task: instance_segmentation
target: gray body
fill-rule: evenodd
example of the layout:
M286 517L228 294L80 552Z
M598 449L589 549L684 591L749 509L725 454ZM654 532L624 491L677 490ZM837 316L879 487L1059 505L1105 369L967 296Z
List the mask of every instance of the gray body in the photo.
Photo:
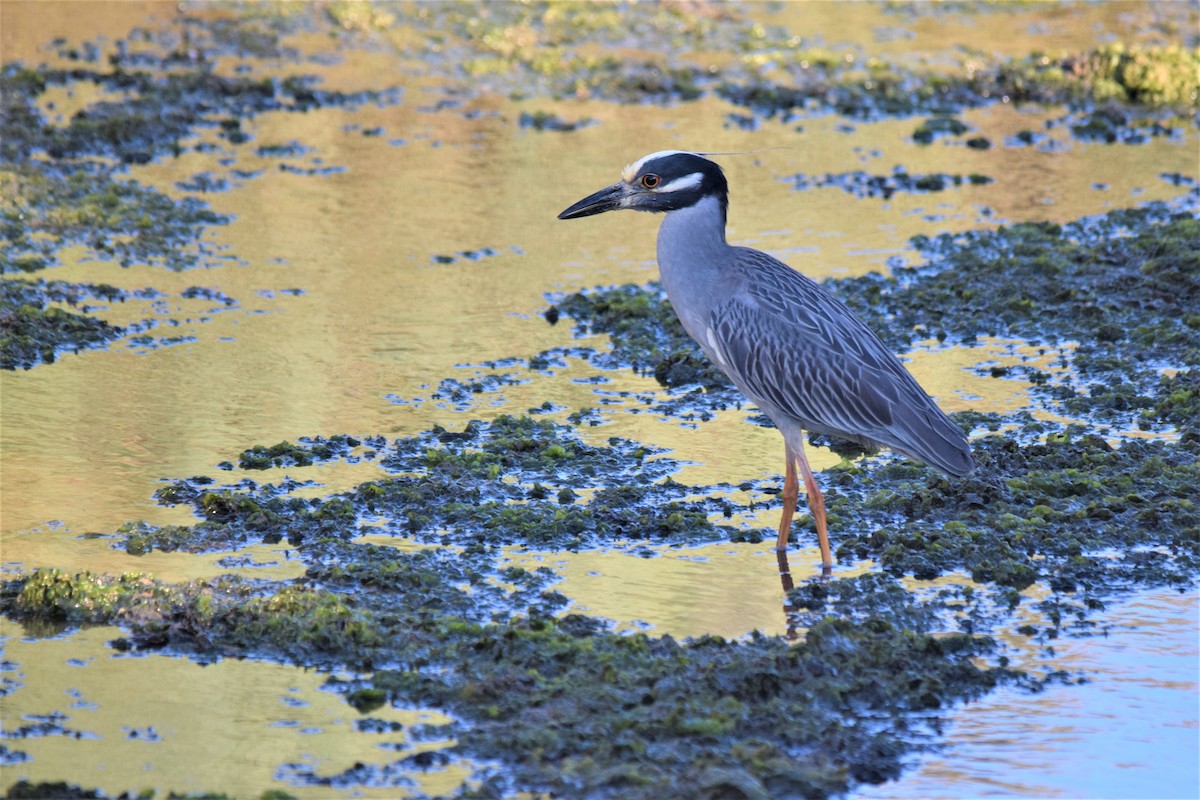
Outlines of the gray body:
M809 279L769 255L749 248L729 246L725 239L728 186L720 167L700 154L678 151L651 153L624 169L621 182L589 195L561 212L559 219L573 219L621 209L666 213L658 235L657 254L661 277L671 303L687 332L747 397L772 418L785 440L785 478L782 492L783 508L776 547L780 555L781 575L787 575L785 552L799 491L798 471L803 477L820 545L823 571L828 574L832 565L823 498L804 453L803 430L841 437L874 449L885 445L957 477L971 473L974 464L965 435L934 403L891 351L846 306Z
M845 438L874 450L885 445L956 476L968 475L973 465L963 432L934 403L891 351L851 311L817 284L766 253L725 243L723 216L715 199L707 198L692 206L667 212L658 234L657 259L667 296L688 333L746 396L768 415L788 440L798 442L802 429Z

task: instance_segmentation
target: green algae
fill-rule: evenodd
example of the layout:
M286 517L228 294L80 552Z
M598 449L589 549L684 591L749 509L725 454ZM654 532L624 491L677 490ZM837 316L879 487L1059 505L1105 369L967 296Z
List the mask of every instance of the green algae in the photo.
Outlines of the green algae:
M988 650L990 643L969 637L931 638L896 629L878 618L860 626L829 618L813 628L802 644L790 645L777 639L756 638L736 644L710 636L681 645L668 638L572 633L570 618L559 623L536 622L479 643L479 656L436 678L412 670L377 672L371 684L446 707L473 720L459 735L464 748L499 759L511 753L525 753L510 777L485 782L477 795L489 797L515 777L518 786L577 796L651 797L666 792L686 796L829 796L860 782L880 782L898 773L897 728L869 730L857 721L876 709L916 711L902 685L915 673L938 685L936 708L992 685L1007 674L1002 670L980 670L963 657Z
M457 477L465 473L491 479L506 473L519 473L522 480L541 479L559 484L583 477L610 482L635 479L645 484L678 468L670 459L647 460L661 451L618 437L610 437L605 446L588 445L569 427L548 419L503 414L490 421L472 420L460 432L437 427L422 435L398 440L381 463L389 469L407 472L423 466L436 473Z
M382 640L374 614L343 594L316 591L302 586L285 586L270 594L236 577L176 585L164 584L139 573L114 577L84 573L68 576L56 570L36 570L17 584L7 584L2 592L5 613L17 619L44 624L124 624L131 632L130 638L116 643L119 649L164 647L169 644L211 655L235 652L253 642L253 652L309 663L324 663L333 653L350 663L376 652Z
M928 725L929 715L1019 676L1000 668L980 668L973 660L993 650L991 640L960 635L936 638L904 630L875 617L860 624L829 618L812 627L803 644L762 637L736 643L709 636L681 645L669 637L615 635L577 614L557 619L541 613L486 622L454 613L468 606L432 607L427 585L351 595L310 586L291 586L265 592L233 578L168 587L137 575L118 579L38 571L3 586L0 601L6 614L28 621L47 614L76 622L122 623L130 633L119 647L170 648L196 655L269 655L305 663L334 663L364 667L380 661L404 666L376 671L366 684L330 679L329 685L362 711L385 703L433 705L449 709L467 724L453 726L457 750L505 762L505 774L486 777L480 790L506 785L597 797L613 791L635 798L669 789L697 796L737 782L765 795L829 796L860 782L878 782L897 775L918 713ZM911 693L911 675L923 675L920 695ZM437 554L395 555L394 560L438 558ZM877 719L878 725L862 726L864 713Z
M945 589L940 592L941 597L928 600L919 599L894 577L885 573L872 572L851 578L831 580L811 580L787 593L787 602L794 624L811 627L827 617L861 622L873 617L885 618L898 627L920 633L927 633L946 629L947 604L945 597L957 595L959 589Z
M688 499L695 490L668 478L680 466L651 448L613 436L604 447L587 444L570 428L550 420L502 415L489 422L472 421L460 432L441 428L391 443L379 464L397 475L364 483L344 495L306 501L291 496L290 488L244 484L216 488L210 478L176 481L159 488L155 498L168 505L190 504L204 521L191 527L132 524L117 532L123 547L133 555L156 549L201 552L235 549L254 541L286 541L300 547L327 537L346 539L355 535L361 520L373 520L385 530L421 540L491 549L510 543L534 547L575 548L603 543L646 541L680 543L744 537L742 533L709 521L713 512L731 514L734 507L729 500ZM327 458L344 457L353 438L338 436L313 444ZM257 469L258 459L243 456L245 469Z
M60 781L33 783L21 778L9 788L5 795L6 800L107 800L110 796L99 790L86 788ZM162 796L163 800L234 800L228 794L208 792L183 794L172 790ZM265 790L257 796L257 800L296 800L295 796L281 790ZM149 789L133 794L126 792L118 796L124 800L155 800L159 795L155 790Z
M895 167L891 174L869 174L863 171L855 171L838 174L827 173L823 176L796 175L791 179L798 190L820 187L835 186L858 197L880 197L886 200L901 192L921 193L936 192L966 185L984 185L994 182L989 177L973 173L966 175L941 173L911 174L901 167Z
M573 122L565 121L553 112L536 111L532 113L522 112L518 120L520 128L528 128L539 131L571 132L587 126L594 122L587 118Z
M173 504L191 501L204 521L192 526L170 525L159 527L140 521L125 524L116 532L126 552L132 555L143 555L155 550L166 552L182 551L196 553L235 549L253 541L276 543L286 536L287 525L283 516L242 494L226 490L210 491L191 491L192 487L177 483L159 490L155 495L162 503ZM333 516L329 509L339 508L331 502L327 508L319 508L306 515L306 519L316 522Z
M969 129L966 124L953 117L938 116L929 119L922 123L912 134L913 140L921 144L929 144L936 138L943 136L958 136L964 133Z
M1193 111L1200 97L1200 50L1176 46L1142 46L1113 43L1082 53L1053 56L1039 53L1009 61L998 68L993 79L997 88L1019 102L1026 101L1057 104L1081 100L1100 102L1114 101L1147 107L1168 106Z
M718 87L718 94L733 103L773 115L814 108L827 108L845 116L869 119L885 115L939 114L913 133L917 142L928 143L938 134L963 132L944 115L998 101L1084 107L1106 104L1183 114L1194 111L1200 98L1200 51L1193 48L1113 44L1085 52L1049 55L1042 53L987 63L965 63L952 72L902 68L872 58L861 64L852 59L811 59L789 56L777 57L788 68L790 83L769 82L758 79L742 82L727 80Z
M1078 376L1051 384L1041 379L1035 391L1062 405L1067 416L1120 424L1128 429L1176 424L1187 430L1194 422L1164 406L1162 416L1153 413L1162 367L1187 368L1200 363L1200 331L1191 312L1200 302L1200 220L1157 204L1115 212L1065 225L1033 223L932 239L920 237L913 243L930 259L929 266L897 269L892 278L873 276L829 282L828 286L890 344L899 348L931 335L943 340L969 343L983 336L1022 338L1049 348L1077 342L1066 361Z
M316 437L296 443L286 441L270 446L257 445L242 452L238 458L238 466L244 470L263 470L275 467L302 467L333 459L344 459L353 463L360 459L350 456L353 450L363 444L362 440L346 435L336 435L328 438ZM381 447L384 440L380 437L366 441L368 446ZM376 451L368 449L361 457L369 460L375 457Z
M100 800L106 796L95 790L91 790L63 782L43 782L35 784L22 779L9 788L5 795L8 800Z
M511 96L594 97L626 102L692 100L701 95L707 72L692 59L678 59L680 47L701 41L711 48L732 43L750 25L733 14L695 14L674 6L634 5L620 10L590 3L493 4L481 9L476 3L453 3L397 8L388 28L420 32L419 37L405 36L402 42L409 52L452 79L468 78L473 86L503 87ZM617 57L607 50L619 46L625 54Z
M241 126L257 115L269 111L301 112L328 106L351 107L369 102L380 103L396 101L396 91L341 92L321 90L314 75L288 74L277 79L222 75L215 71L208 51L199 48L183 69L169 54L143 55L136 64L125 64L118 57L107 69L79 68L67 70L6 65L0 73L0 87L6 95L0 127L5 139L0 154L4 161L27 162L41 153L55 160L106 157L122 163L145 163L164 156L173 156L204 146L190 140L203 129L215 129L230 145L244 145L253 138ZM46 122L36 102L49 86L90 86L121 93L120 101L98 100L75 114L62 126Z
M468 76L463 91L502 87L515 96L596 97L623 102L683 102L713 91L732 102L772 114L823 109L858 118L937 112L975 107L1004 99L1022 103L1115 103L1152 109L1163 107L1185 112L1196 108L1200 53L1188 47L1110 43L1082 53L1036 53L1014 58L963 57L954 68L905 67L850 50L837 51L811 46L782 25L765 25L749 18L744 9L730 5L700 13L671 5L632 5L620 11L591 4L503 3L481 10L474 4L442 3L436 6L396 7L376 16L369 27L386 35L391 30L420 31L419 36L392 36L393 41L452 79ZM734 53L738 58L713 60L710 53ZM762 76L782 73L785 77L769 81ZM605 52L620 48L622 58Z
M386 479L368 482L343 496L302 500L266 488L216 488L202 481L172 483L159 494L173 502L192 502L236 530L264 509L280 518L267 527L289 538L309 568L298 584L270 584L227 578L171 586L140 575L112 577L41 570L18 577L0 589L0 611L27 624L122 624L127 633L118 648L166 648L203 657L251 655L310 665L389 666L360 681L329 681L360 712L388 703L442 707L464 722L453 731L461 753L502 764L484 775L473 796L497 797L514 788L589 796L648 796L679 785L697 797L741 787L751 796L824 796L897 776L918 730L956 702L985 692L1001 680L1026 681L1002 668L982 669L973 660L996 651L988 639L930 634L955 624L969 632L1003 626L1022 597L1013 592L1040 580L1055 592L1037 605L1051 625L1026 633L1051 639L1070 623L1085 627L1088 616L1114 594L1134 585L1191 586L1200 564L1200 511L1190 496L1198 479L1197 442L1127 442L1117 447L1081 428L1064 431L1027 419L1017 428L975 441L977 475L953 483L913 464L894 462L826 472L823 478L839 559L875 557L885 572L830 582L812 581L788 594L795 623L810 628L800 645L758 636L736 643L708 637L680 645L668 637L611 635L602 622L575 614L557 617L567 600L550 588L553 572L498 568L494 543L513 535L500 523L485 536L450 534L469 547L413 551L356 543L358 518L377 511L390 492ZM385 461L406 478L442 470L460 490L466 481L541 486L551 469L620 470L613 454L573 439L569 429L546 420L512 417L451 431L440 428L388 445ZM987 591L947 588L919 601L887 573L930 578L952 569L965 569ZM588 505L602 505L604 491L622 493L617 507L627 512L646 504L641 485L593 491ZM994 429L1014 419L976 414L963 422ZM860 724L864 712L880 723L869 732Z
M1182 431L1185 438L1194 439L1200 436L1200 431L1195 428L1195 420L1200 419L1200 370L1190 369L1171 375L1165 375L1160 378L1160 384L1154 395L1156 401L1152 410L1143 411L1141 416L1151 422L1173 425Z
M98 346L125 335L124 329L84 313L69 311L49 303L67 300L78 302L101 291L98 287L75 284L32 282L21 280L6 280L0 283L0 369L28 369L40 363L52 363L60 352Z
M186 336L156 336L147 332L157 327L160 321L152 318L121 326L111 324L95 316L94 312L114 304L135 301L154 301L156 306L167 296L153 289L124 290L105 284L78 283L40 279L34 281L23 279L0 280L0 369L28 369L43 363L52 363L63 353L98 347L117 340L146 347L158 347L194 339ZM237 301L218 291L190 286L177 296L185 300L205 299L218 303L208 311L214 313L239 307Z
M1103 595L1110 587L1124 585L1188 586L1195 580L1200 561L1200 513L1192 497L1200 472L1197 443L1130 440L1115 448L1100 437L1076 427L1038 442L1035 428L977 439L973 444L977 467L975 475L954 483L926 472L914 473L900 465L870 468L867 493L854 488L859 476L827 472L826 506L843 521L845 534L837 545L839 559L875 557L886 571L929 579L951 569L966 569L974 581L1022 589L1040 580L1061 591ZM1148 569L1144 552L1156 548L1170 554Z
M140 574L116 577L37 570L0 587L0 612L30 625L122 624L121 649L165 648L203 659L224 656L272 657L298 664L376 670L367 678L328 684L364 713L385 703L441 707L462 721L451 728L458 751L491 764L469 796L496 797L516 789L586 796L645 796L683 789L689 796L723 796L737 786L747 796L830 796L857 784L891 779L944 711L1007 680L1036 690L1039 685L1001 667L981 668L975 659L998 655L991 640L971 635L929 635L954 623L968 631L1003 626L1021 596L1011 593L1035 580L1050 584L1055 595L1037 605L1052 625L1028 634L1051 639L1074 618L1080 625L1113 594L1136 585L1192 585L1200 556L1200 513L1191 497L1197 474L1197 442L1127 442L1118 448L1081 429L1041 438L1051 426L1027 420L1022 427L976 441L977 475L954 484L906 462L878 463L823 475L839 558L877 557L885 572L825 583L815 580L788 594L796 622L810 628L803 643L754 636L736 643L709 636L682 645L667 637L612 635L603 622L576 614L558 617L567 600L552 590L553 572L499 567L494 543L512 534L501 528L450 540L471 542L466 548L411 551L356 542L359 516L368 516L388 494L387 479L368 482L344 495L301 501L267 487L215 488L209 480L170 484L160 496L221 514L232 529L266 508L280 517L274 535L287 535L308 567L302 581L280 585L227 577L172 586ZM475 421L461 431L438 429L388 445L386 461L407 478L444 469L452 487L507 476L537 486L577 458L585 470L621 469L611 452L573 440L570 429L545 420L502 418L493 426ZM927 601L916 599L887 573L932 577L950 569L966 569L988 592L946 588ZM623 511L639 509L643 486L616 486ZM977 414L970 424L992 428L1014 420ZM640 462L629 454L625 478ZM980 605L991 596L1000 611Z
M130 166L209 147L197 137L209 129L235 147L251 140L242 123L268 110L303 112L314 108L396 102L397 91L342 92L321 90L312 76L293 74L280 79L222 75L214 70L215 59L233 51L240 57L279 59L285 52L279 45L282 29L295 30L298 19L273 29L266 19L248 13L241 18L205 22L183 17L175 37L151 46L149 39L132 48L124 40L105 66L60 69L5 63L0 71L0 228L4 233L0 254L0 272L31 272L59 265L64 247L83 247L87 258L116 261L122 265L151 264L177 270L220 263L201 240L206 229L230 221L196 197L173 198L120 175ZM28 305L13 307L5 290L5 356L1 368L29 367L53 361L56 351L101 346L131 333L88 315ZM49 89L59 87L99 96L60 124L48 119L39 101Z
M124 267L134 263L159 265L175 270L191 268L205 262L201 253L189 247L199 239L204 228L229 222L226 216L212 212L205 203L192 197L176 200L136 182L117 178L115 169L94 163L75 164L63 175L44 165L27 162L5 167L0 173L6 200L0 207L0 221L6 240L0 255L0 268L5 272L16 271L18 262L37 259L43 268L57 264L59 250L72 245L85 245L94 257L114 259Z

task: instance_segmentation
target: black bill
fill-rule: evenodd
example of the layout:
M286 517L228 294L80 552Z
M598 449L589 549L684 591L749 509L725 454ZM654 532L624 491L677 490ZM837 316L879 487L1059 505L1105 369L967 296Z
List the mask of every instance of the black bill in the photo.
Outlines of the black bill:
M571 219L589 216L621 208L620 201L624 194L624 188L622 184L615 184L594 193L570 206L558 215L558 219Z

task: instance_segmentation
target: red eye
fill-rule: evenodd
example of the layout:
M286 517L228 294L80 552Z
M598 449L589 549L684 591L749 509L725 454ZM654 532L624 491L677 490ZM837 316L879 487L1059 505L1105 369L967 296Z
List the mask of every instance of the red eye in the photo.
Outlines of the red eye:
M645 188L653 190L659 186L661 182L660 176L650 173L641 177L641 183Z

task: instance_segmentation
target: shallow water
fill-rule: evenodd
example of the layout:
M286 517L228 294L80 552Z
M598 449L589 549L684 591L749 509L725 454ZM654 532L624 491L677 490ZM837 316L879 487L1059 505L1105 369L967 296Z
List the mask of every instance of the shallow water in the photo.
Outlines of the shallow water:
M24 777L32 781L68 779L115 795L132 788L201 793L218 786L231 797L255 797L266 787L307 771L333 777L359 763L384 764L455 743L436 730L451 720L435 712L381 707L365 717L352 710L337 693L321 690L327 675L266 662L227 660L201 666L182 658L154 654L141 656L114 652L108 643L122 634L117 628L97 627L49 638L29 637L21 627L5 621L3 640L4 721L10 747L25 752L31 760L5 765L6 785ZM411 789L429 794L451 791L470 775L471 764L459 761L443 768L411 772ZM327 798L331 788L292 785L287 790L299 798ZM395 797L398 790L357 786L355 797ZM37 730L26 738L13 735L27 726ZM360 727L364 718L378 724L373 730Z
M1036 696L1003 688L958 710L952 717L943 749L921 759L914 770L895 783L857 789L855 798L966 798L970 797L1121 798L1190 798L1200 795L1200 727L1195 710L1200 699L1198 664L1197 622L1200 617L1200 595L1161 591L1140 593L1107 611L1101 620L1109 629L1108 635L1055 641L1055 663L1062 669L1088 676L1083 686L1052 686ZM1037 668L1031 657L1027 666Z
M213 465L251 445L313 435L413 432L437 424L459 426L465 415L428 401L396 405L389 398L418 399L459 366L572 344L567 326L550 327L539 316L547 292L652 279L655 220L648 215L599 217L592 225L557 223L553 217L572 197L608 180L638 146L632 140L604 159L591 151L614 148L611 131L627 129L627 115L657 116L660 129L682 112L670 109L613 107L605 124L566 137L542 134L535 151L523 133L500 140L486 157L472 146L391 147L384 139L335 134L321 158L348 167L344 174L314 178L267 171L243 190L208 197L215 209L237 218L206 236L246 263L217 269L170 274L156 268L95 263L66 264L53 277L178 293L191 285L216 286L242 304L219 312L173 301L163 313L132 300L104 314L115 323L144 318L179 324L170 333L197 338L150 352L118 342L110 351L63 355L53 368L6 374L1 426L5 488L4 531L20 531L57 519L72 531L113 528L134 516L158 522L165 512L150 504L148 487L161 477L213 473ZM730 240L779 253L816 278L880 269L889 256L916 258L905 243L915 233L979 226L972 200L949 192L891 202L858 199L835 188L798 194L778 178L815 168L804 152L779 151L729 163L732 199ZM1161 141L1114 151L1080 145L1087 159L1047 190L1032 175L983 188L997 219L1014 221L1048 216L1035 194L1061 194L1052 214L1064 220L1129 200L1133 185L1146 189L1136 200L1173 197L1179 191L1156 177L1156 172L1194 169L1187 147ZM596 403L590 387L531 373L528 384L503 390L505 408L524 410L549 396L570 409ZM258 122L258 141L312 140L344 124L345 112L264 115ZM165 187L214 165L194 154L132 171L139 180ZM951 409L955 394L936 387L958 385L962 374L954 364L914 372ZM683 449L674 428L644 417L635 420L641 440ZM711 463L728 445L711 432L684 452L684 459ZM850 141L869 137L861 125L823 170L859 169ZM432 257L487 247L499 255L440 266ZM737 146L727 130L695 134L715 149ZM917 156L915 145L899 141L885 168ZM618 388L657 389L654 380L612 375ZM426 125L460 128L462 119L435 115ZM1127 191L1087 189L1099 176ZM995 108L978 114L1003 119L1017 112ZM505 186L497 199L471 186ZM684 110L720 119L700 102ZM582 177L563 184L559 163ZM978 166L981 171L1004 175L1005 166ZM988 381L968 378L977 396ZM995 392L1008 394L1008 381L993 382ZM598 162L580 164L576 148ZM666 132L661 146L682 145ZM937 222L924 221L921 210L936 212ZM773 141L797 143L783 130ZM415 195L425 200L414 209L405 198ZM381 121L355 119L366 128Z
M920 147L909 138L919 118L850 124L834 115L765 124L751 135L726 120L742 110L714 98L668 107L487 97L435 112L437 82L383 47L345 51L336 63L302 65L338 88L405 86L398 104L261 114L248 126L256 146L300 141L308 151L281 159L232 148L209 131L195 137L217 148L129 169L132 178L178 197L177 183L201 172L262 171L235 189L203 198L234 221L205 231L212 267L183 272L91 261L81 251L46 277L164 291L167 304L131 300L102 312L114 324L156 319L155 335L186 336L182 343L63 354L56 364L4 375L0 431L3 568L149 572L174 582L226 572L217 555L128 555L101 537L126 522L191 523L186 509L156 505L151 495L162 479L200 475L229 479L216 465L254 444L337 434L405 436L438 424L457 429L474 416L523 411L548 399L569 410L598 404L595 385L578 381L602 375L604 392L659 392L651 377L602 372L579 360L550 375L534 372L462 409L430 397L443 377L470 377L481 363L574 344L569 324L549 325L539 316L553 293L655 278L653 217L615 214L569 225L554 219L563 206L615 179L621 166L651 149L765 150L723 160L732 188L729 240L770 251L817 279L884 270L890 261L917 262L909 238L1028 220L1062 220L1180 194L1160 173L1197 174L1195 131L1134 146L1078 142L1060 127L1048 132L1056 148L1003 145L1017 130L1040 129L1056 112L999 105L959 115L995 143L985 152L942 141ZM3 700L6 729L33 714L68 713L71 727L99 738L46 737L9 742L34 760L5 768L5 778L66 779L115 793L144 786L247 795L277 784L302 797L323 795L294 785L280 766L294 761L330 775L370 757L381 763L402 757L352 728L352 711L320 686L325 676L279 665L226 661L207 667L169 656L119 657L105 643L118 632L99 628L38 640L5 621L7 676L19 683ZM1196 774L1195 595L1148 594L1109 614L1111 636L1057 643L1055 663L1093 675L1089 686L1053 688L1036 697L1001 691L959 712L945 753L926 758L900 783L863 791L863 796L1164 796ZM642 557L620 552L513 554L514 562L551 566L577 608L631 626L679 636L787 633L776 562L765 546L721 544ZM1121 5L1043 6L1018 15L885 17L874 6L784 6L756 12L810 35L901 58L952 53L958 43L994 50L1091 46L1124 25ZM733 484L777 476L782 448L775 432L744 423L748 412L730 410L695 428L618 404L604 408L605 425L583 436L624 436L669 449L683 463L681 482ZM54 60L43 44L59 33L76 41L170 20L170 4L4 3L3 59ZM908 355L911 370L947 410L1008 411L1029 405L1028 384L979 376L973 367L1041 355L986 340L974 348L921 348ZM796 191L793 177L860 170L885 174L902 165L912 172L982 173L995 182L930 194L861 199L837 187ZM378 465L324 465L264 474L316 480L329 493L379 475ZM514 122L524 110L599 121L570 135L522 129ZM274 580L298 575L284 548L248 548L258 564L240 573ZM220 775L179 754L207 753L216 762L252 740L259 756ZM422 791L445 791L470 770L454 764L443 775L415 774ZM231 309L177 295L194 285L216 288L239 301ZM237 697L232 717L199 712L200 697ZM791 561L798 578L815 569L815 554L801 550ZM120 686L159 687L132 707ZM281 162L296 168L342 168L330 174L302 175L278 169ZM1113 738L1136 740L1110 769ZM822 449L811 456L815 468L832 467L840 458ZM407 727L429 712L386 712ZM62 114L82 98L57 97ZM129 734L151 727L159 741Z

